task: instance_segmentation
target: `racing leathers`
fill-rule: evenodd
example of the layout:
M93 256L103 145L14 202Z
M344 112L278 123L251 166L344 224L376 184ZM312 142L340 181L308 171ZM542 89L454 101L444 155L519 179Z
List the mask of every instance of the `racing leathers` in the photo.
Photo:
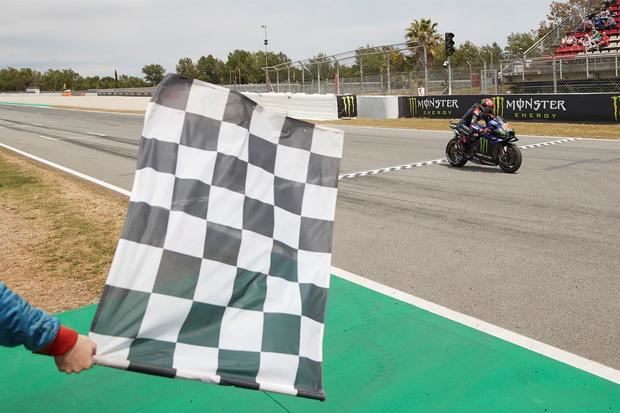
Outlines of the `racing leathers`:
M485 133L486 127L494 117L492 113L488 111L484 111L481 104L477 103L470 108L462 118L459 123L457 130L461 136L460 144L464 148L469 144L471 139L474 139ZM480 120L485 122L485 126L484 128L479 124Z

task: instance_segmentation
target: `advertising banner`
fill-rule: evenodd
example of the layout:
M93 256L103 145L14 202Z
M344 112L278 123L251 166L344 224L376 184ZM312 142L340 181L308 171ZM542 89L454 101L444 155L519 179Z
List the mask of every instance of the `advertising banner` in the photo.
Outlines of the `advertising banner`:
M353 118L358 116L357 95L338 95L337 98L338 118Z
M620 122L620 95L610 94L556 94L552 95L496 95L428 96L424 97L414 96L399 96L399 117L408 118L433 118L456 119L462 117L469 108L486 97L493 98L496 108L496 114L508 120L525 121L580 122L596 122L613 123Z

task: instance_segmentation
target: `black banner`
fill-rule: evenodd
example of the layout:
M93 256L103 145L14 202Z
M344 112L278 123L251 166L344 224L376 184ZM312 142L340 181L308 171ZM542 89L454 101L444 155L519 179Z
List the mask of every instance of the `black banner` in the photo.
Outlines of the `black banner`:
M492 98L496 104L495 114L508 120L525 121L580 122L596 122L613 123L620 122L620 95L610 94L565 94L543 95L533 94L529 95L492 95L488 96L476 95L452 96L399 96L399 117L434 118L457 119L461 118L469 108L486 97Z
M357 95L337 95L337 102L338 118L353 118L358 116L357 101Z

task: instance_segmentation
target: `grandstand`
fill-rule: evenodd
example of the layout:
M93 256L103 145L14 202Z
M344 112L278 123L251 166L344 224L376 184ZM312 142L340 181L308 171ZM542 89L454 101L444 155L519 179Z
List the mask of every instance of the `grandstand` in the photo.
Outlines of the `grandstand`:
M603 6L602 9L606 11L606 16L601 13L585 16L587 20L591 22L592 26L589 30L582 24L572 32L568 32L566 37L572 39L571 44L559 44L555 52L556 56L568 57L590 53L596 54L617 53L620 48L620 0L616 0L607 7ZM600 33L600 41L595 42L593 37L596 30ZM604 19L612 19L614 23L610 24L604 21Z
M619 71L620 39L620 0L599 3L599 7L588 10L584 9L581 16L572 16L559 24L540 40L520 58L508 62L502 69L501 76L504 86L514 93L575 93L620 92Z

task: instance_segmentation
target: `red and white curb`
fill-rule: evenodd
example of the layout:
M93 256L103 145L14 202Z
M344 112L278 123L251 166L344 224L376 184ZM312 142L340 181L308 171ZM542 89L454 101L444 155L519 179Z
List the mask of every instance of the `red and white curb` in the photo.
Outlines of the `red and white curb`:
M393 172L402 170L447 163L447 159L446 158L434 160L401 165L388 167L372 170L356 172L344 174L338 177L339 180L351 179L361 177L376 175L389 172ZM531 149L577 141L582 140L579 138L568 138L566 139L558 140L529 145L519 146L520 149Z

